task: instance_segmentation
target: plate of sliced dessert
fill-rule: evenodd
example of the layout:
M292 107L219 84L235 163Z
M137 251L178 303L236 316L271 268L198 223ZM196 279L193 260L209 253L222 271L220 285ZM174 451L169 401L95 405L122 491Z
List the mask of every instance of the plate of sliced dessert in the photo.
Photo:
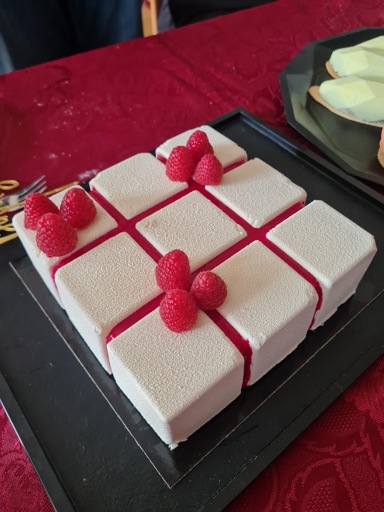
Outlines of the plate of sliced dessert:
M379 76L381 67L377 65L377 59L384 61L384 28L375 27L359 29L310 43L290 62L280 75L281 90L288 123L319 149L345 172L368 182L375 190L384 192L384 169L378 158L378 151L383 121L377 109L368 98L361 102L362 90L371 95L378 104L384 89L384 76ZM368 84L373 84L374 94L371 89ZM365 67L361 64L364 59L366 63ZM369 53L368 59L365 51Z

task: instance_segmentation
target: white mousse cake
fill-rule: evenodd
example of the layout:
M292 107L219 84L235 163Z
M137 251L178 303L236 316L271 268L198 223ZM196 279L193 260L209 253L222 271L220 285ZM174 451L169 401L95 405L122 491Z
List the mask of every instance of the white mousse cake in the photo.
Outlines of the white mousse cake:
M166 176L166 165L150 154L139 154L99 173L91 182L90 198L95 202L97 213L91 224L77 231L78 246L65 257L47 258L38 247L36 231L25 227L24 212L14 217L15 228L34 266L67 313L69 318L89 348L107 372L111 372L118 386L163 441L171 447L184 440L231 403L241 392L242 387L252 385L298 346L306 336L308 330L322 324L355 290L377 249L371 235L321 201L314 201L305 207L306 192L275 169L258 159L245 163L247 158L244 150L212 128L204 127L215 154L227 169L218 186L194 181L173 181ZM157 273L162 261L174 251L183 254L189 263L184 269L191 284L174 294L162 285ZM176 296L184 298L193 321L180 332L174 332L163 316L164 301L171 294L172 299L166 306L172 308ZM213 306L199 301L195 283L207 270L221 286L222 301ZM191 130L161 145L155 154L165 161L174 146L186 144ZM46 221L47 214L38 219L37 232ZM296 264L311 274L310 278L298 270ZM52 199L59 204L63 197L61 193Z

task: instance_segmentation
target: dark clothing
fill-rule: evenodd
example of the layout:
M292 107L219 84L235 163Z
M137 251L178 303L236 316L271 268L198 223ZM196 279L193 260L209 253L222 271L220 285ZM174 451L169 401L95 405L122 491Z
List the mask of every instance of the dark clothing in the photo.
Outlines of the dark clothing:
M169 0L169 7L175 26L179 27L218 16L245 9L268 3L275 0Z
M0 0L0 46L0 70L17 69L52 60L142 36L141 5L141 0Z

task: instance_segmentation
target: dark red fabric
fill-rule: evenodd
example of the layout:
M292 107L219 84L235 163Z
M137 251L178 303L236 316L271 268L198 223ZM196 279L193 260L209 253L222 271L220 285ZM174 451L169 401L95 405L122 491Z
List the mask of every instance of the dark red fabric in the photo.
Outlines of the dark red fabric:
M286 123L278 79L279 73L309 42L360 27L384 26L384 5L382 0L317 0L281 0L141 40L134 41L13 73L0 77L0 179L15 178L23 184L45 172L50 188L75 180L86 180L102 169L137 152L150 150L170 136L213 119L239 106L244 107L296 141L308 144ZM336 512L382 512L384 508L384 361L383 357L349 389L228 507L227 512L269 511ZM42 488L4 413L0 409L0 511L5 512L48 512L50 506Z

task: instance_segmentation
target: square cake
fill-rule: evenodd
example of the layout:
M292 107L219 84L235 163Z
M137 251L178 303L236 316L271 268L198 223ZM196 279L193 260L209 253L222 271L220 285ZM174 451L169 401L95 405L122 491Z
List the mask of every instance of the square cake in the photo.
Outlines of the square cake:
M15 228L34 266L100 364L113 376L117 385L162 440L173 449L237 398L243 387L253 385L300 344L309 330L323 324L356 289L377 250L371 235L322 201L314 201L305 207L306 192L276 169L259 159L247 161L246 151L208 125L182 133L163 143L156 151L156 155L141 153L100 172L90 183L90 192L83 195L96 206L94 216L85 227L67 226L75 215L85 216L82 206L76 209L62 192L51 200L61 207L56 213L40 212L36 227L29 227L30 211L18 213L14 219ZM209 140L204 151L224 169L219 182L204 162L204 184L191 176L183 180L166 172L168 158L175 147L182 146L188 153L190 139L197 131ZM63 248L58 234L49 228L48 216L78 241L65 255L47 257L44 246ZM67 202L73 210L68 218L61 206ZM58 237L53 245L49 239L50 235Z

